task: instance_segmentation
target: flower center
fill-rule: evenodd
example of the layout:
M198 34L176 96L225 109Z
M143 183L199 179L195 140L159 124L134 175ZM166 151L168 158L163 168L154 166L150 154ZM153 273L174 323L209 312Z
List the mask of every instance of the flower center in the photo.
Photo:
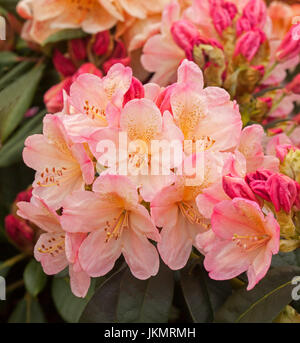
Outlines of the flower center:
M59 235L54 235L50 238L49 238L47 242L43 243L38 249L39 252L45 254L49 254L53 257L57 256L59 254L64 251L65 251L65 235L61 234L57 234Z
M63 167L59 169L54 168L56 167L48 168L48 167L44 169L44 170L40 175L40 180L37 182L38 186L44 187L59 186L60 186L60 182L59 180L63 175L67 169L68 168Z
M239 247L248 252L253 250L266 243L270 238L270 236L266 234L260 235L246 235L242 236L237 234L232 235L232 241Z
M100 109L94 106L94 105L91 106L90 107L88 99L87 101L86 99L84 109L86 115L90 117L91 117L91 119L99 118L101 119L105 119L105 113L104 109Z
M194 206L186 202L180 202L178 205L184 217L192 224L204 224L203 218L201 216L194 207Z
M119 238L122 233L124 229L128 228L128 212L125 210L123 210L118 217L113 218L112 222L107 221L105 229L106 233L106 238L105 242L107 243L110 239L114 238L116 240Z

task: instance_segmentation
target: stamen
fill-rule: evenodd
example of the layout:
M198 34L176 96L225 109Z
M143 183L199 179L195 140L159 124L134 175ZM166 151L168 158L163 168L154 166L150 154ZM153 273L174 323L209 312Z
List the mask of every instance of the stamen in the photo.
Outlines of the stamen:
M61 235L59 240L57 242L55 237L51 237L48 241L49 246L45 246L45 244L42 244L38 249L39 252L45 254L49 254L53 257L61 252L65 250L65 236L63 235Z
M235 233L232 237L232 241L239 247L249 252L266 243L270 238L270 236L266 234L260 235L247 235L243 236L236 234Z
M185 202L180 202L179 205L178 205L182 213L188 220L191 224L199 224L205 226L204 221L204 220L197 211L192 205Z
M63 167L60 169L56 169L55 167L49 168L48 167L40 174L40 178L42 178L37 182L38 186L45 187L60 186L60 182L59 180L63 175L67 168Z
M87 99L85 102L84 110L86 115L92 117L90 118L94 120L97 117L101 119L105 119L105 113L104 109L100 109L94 106L95 105L91 106L90 107L89 102Z
M111 238L115 238L116 241L120 236L122 234L123 230L124 229L128 228L128 212L124 209L117 218L113 218L113 224L108 221L107 220L105 229L106 233L106 238L105 242L107 243Z

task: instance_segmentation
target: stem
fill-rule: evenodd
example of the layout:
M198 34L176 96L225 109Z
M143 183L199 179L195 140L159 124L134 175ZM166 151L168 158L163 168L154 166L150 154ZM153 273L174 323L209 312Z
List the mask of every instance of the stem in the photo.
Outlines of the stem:
M281 102L285 97L287 94L285 93L283 93L279 99L273 104L269 112L270 113L271 113L278 107Z
M26 253L22 253L20 254L15 256L7 260L0 265L0 271L8 267L10 267L17 263L18 262L22 260L26 257L27 257L27 255Z
M264 76L261 81L262 82L266 80L271 74L275 68L276 68L279 63L280 62L275 61L273 65L268 69L270 70L267 70Z
M254 94L255 99L256 98L261 96L268 92L281 89L284 87L280 86L275 86L273 87L267 88L260 91Z
M17 281L13 283L6 288L6 292L8 293L13 291L18 288L23 286L24 284L24 280L20 280L18 281Z

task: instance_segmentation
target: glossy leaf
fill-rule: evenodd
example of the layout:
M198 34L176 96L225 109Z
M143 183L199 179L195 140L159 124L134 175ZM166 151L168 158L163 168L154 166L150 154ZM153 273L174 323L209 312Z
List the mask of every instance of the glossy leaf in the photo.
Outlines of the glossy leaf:
M173 272L161 263L160 271L157 275L146 280L140 280L134 277L128 268L122 270L114 274L108 279L98 288L86 307L80 320L82 322L129 323L163 323L168 321L169 314L173 298L174 284Z
M295 286L291 284L293 277L300 275L300 268L286 266L272 269L268 273L251 291L247 291L245 287L234 292L234 294L228 298L224 305L220 308L215 317L215 321L220 322L272 322L285 306L289 304L292 300L292 290Z
M192 319L194 323L205 322L212 322L216 311L225 301L231 294L232 289L229 281L217 281L210 279L202 265L194 265L188 264L185 268L180 271L180 282L183 294Z
M0 150L0 167L6 167L11 165L21 160L22 160L22 151L24 147L24 142L27 137L31 135L41 133L43 124L42 125L42 120L46 112L42 111L24 124L3 146Z
M46 323L45 318L42 310L37 299L36 298L32 298L29 294L27 294L24 299L21 300L17 305L10 317L8 321L10 323Z
M73 323L78 322L81 315L89 300L92 296L94 292L95 286L95 281L92 282L90 288L86 297L82 298L76 297L71 291L70 286L70 282L68 276L63 278L53 278L52 285L52 295L56 308L63 319L68 322Z
M28 292L34 297L35 297L42 291L45 286L47 281L47 277L45 273L44 273L40 263L38 262L34 259L32 259L27 265L24 271L24 280L25 286Z
M25 113L29 107L32 101L39 82L41 78L45 66L41 64L36 66L31 70L27 73L19 78L0 92L0 138L3 143L19 124L23 118Z
M75 39L81 38L86 36L86 33L84 32L80 29L66 29L57 32L48 37L44 42L43 40L42 46L44 46L50 43L56 43L60 41Z

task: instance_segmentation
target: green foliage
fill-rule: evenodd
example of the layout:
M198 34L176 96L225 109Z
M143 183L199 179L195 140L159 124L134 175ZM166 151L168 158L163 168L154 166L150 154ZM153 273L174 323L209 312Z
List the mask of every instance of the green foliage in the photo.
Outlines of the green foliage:
M172 303L174 286L174 281L173 272L167 267L161 263L160 271L157 275L146 280L141 280L137 279L133 276L128 268L122 269L103 282L87 305L80 319L81 322L130 323L167 323Z
M24 271L24 278L25 286L28 292L34 297L35 297L43 290L45 286L47 281L47 277L45 273L44 273L40 263L35 260L36 259L31 259L31 260L27 265Z
M292 301L291 294L294 286L290 283L295 275L300 275L300 267L290 267L286 266L272 269L268 273L250 292L244 287L234 292L226 301L216 314L215 321L220 322L239 322L243 323L264 322L272 322L283 309L287 305Z
M2 143L5 141L21 122L25 113L31 105L33 99L39 82L42 76L44 68L44 64L40 64L35 66L28 72L10 84L0 92L0 139Z

